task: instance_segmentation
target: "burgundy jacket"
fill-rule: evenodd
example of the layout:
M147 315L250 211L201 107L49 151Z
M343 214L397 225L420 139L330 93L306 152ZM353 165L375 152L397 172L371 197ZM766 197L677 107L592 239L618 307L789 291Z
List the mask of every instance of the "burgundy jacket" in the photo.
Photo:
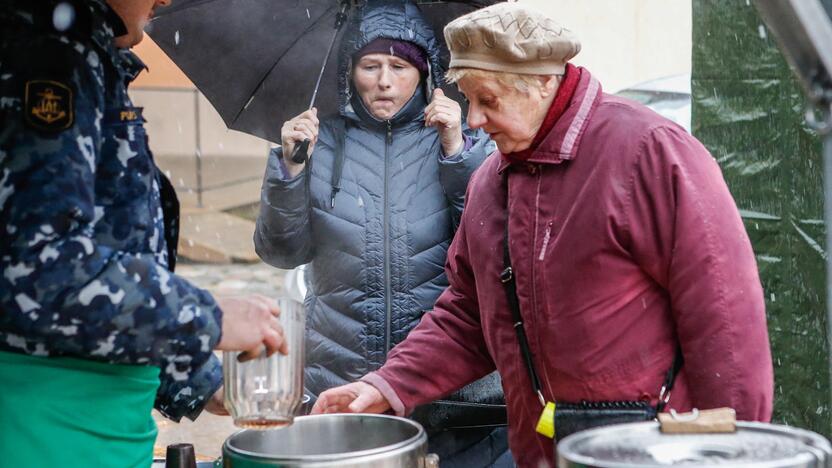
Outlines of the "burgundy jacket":
M471 179L461 224L449 251L446 269L451 284L404 342L394 348L383 368L363 378L382 391L398 414L406 414L418 405L438 398L496 369L501 373L508 407L511 449L519 466L531 467L554 465L552 441L534 432L541 409L526 372L499 274L503 267L503 238L507 218L510 231L510 249L522 314L545 398L565 402L644 399L656 402L664 376L680 343L685 363L677 379L668 407L683 410L729 406L735 408L739 419L769 421L772 412L773 378L762 290L752 249L737 209L714 158L696 139L674 124L639 104L602 93L598 82L584 69L570 104L527 163L510 163L496 151ZM506 213L506 179L508 183L509 217Z

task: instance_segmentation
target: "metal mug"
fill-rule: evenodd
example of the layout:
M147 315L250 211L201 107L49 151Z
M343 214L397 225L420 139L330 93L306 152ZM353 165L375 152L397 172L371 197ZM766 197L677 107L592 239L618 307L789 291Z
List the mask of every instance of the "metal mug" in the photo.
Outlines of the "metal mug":
M281 312L279 318L288 347L288 355L276 353L268 357L264 354L252 360L241 362L238 359L240 352L223 352L224 396L224 406L230 412L236 426L253 429L264 429L284 427L292 423L302 404L303 389L304 340L305 314L303 304L288 298L279 298L277 302Z

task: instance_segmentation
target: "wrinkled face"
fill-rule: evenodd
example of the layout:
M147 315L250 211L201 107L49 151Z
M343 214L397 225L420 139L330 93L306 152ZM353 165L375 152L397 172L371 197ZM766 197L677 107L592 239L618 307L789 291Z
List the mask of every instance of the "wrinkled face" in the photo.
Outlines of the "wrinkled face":
M527 92L523 92L513 87L504 85L493 79L476 79L466 76L458 81L458 86L469 102L467 122L471 128L481 128L487 132L503 154L521 151L530 147L543 121L548 110L550 90L529 85Z
M382 120L387 120L393 117L408 101L413 96L420 79L420 73L414 66L405 60L392 55L377 53L363 55L354 66L352 76L353 82L365 106L375 118Z
M107 0L108 5L118 14L125 24L128 31L125 35L115 38L116 47L127 48L137 45L143 38L143 29L153 16L154 12L157 7L170 5L173 0Z

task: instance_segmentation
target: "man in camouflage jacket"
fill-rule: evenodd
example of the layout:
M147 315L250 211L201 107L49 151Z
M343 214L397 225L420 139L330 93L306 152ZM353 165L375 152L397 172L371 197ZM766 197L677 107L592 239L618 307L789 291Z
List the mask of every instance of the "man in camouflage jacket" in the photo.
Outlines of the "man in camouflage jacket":
M67 356L109 363L157 366L161 371L155 407L171 419L195 418L221 386L222 370L211 350L259 350L264 343L268 351L285 350L275 307L260 296L218 300L172 272L175 261L177 202L169 181L157 168L148 147L141 108L132 105L126 87L145 66L126 48L141 40L141 25L156 6L170 2L155 0L26 1L0 0L0 209L0 352L42 356ZM222 406L214 401L214 411L222 413Z

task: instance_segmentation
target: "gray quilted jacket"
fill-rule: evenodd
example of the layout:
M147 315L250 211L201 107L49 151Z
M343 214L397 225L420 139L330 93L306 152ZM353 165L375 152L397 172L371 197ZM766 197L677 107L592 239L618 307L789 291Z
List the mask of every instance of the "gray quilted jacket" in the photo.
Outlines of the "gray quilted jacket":
M462 152L444 159L437 131L423 125L427 94L443 80L438 49L433 33L412 3L369 3L349 25L342 42L339 67L341 94L339 115L323 118L310 164L296 178L289 178L281 162L281 149L272 149L262 189L261 204L254 240L258 255L270 265L289 269L308 262L307 334L305 386L316 395L328 388L350 382L383 365L389 350L404 339L448 284L444 272L446 254L461 210L468 179L493 148L484 132L466 132L468 143ZM380 121L371 116L351 90L348 74L351 54L378 37L411 41L429 52L431 74L412 98L390 121ZM343 145L343 165L339 184L332 181L338 145Z

